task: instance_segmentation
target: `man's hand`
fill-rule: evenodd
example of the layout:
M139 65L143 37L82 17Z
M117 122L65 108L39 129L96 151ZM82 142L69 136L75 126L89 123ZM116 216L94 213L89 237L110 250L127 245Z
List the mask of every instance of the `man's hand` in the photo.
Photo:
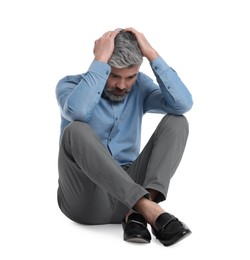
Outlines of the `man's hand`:
M144 56L151 62L160 55L156 52L156 51L149 43L143 34L137 31L133 28L126 28L125 30L133 33L138 41L139 47L143 55Z
M120 29L117 29L113 31L109 31L103 34L100 38L95 41L94 50L93 50L95 58L95 60L101 61L107 63L110 58L111 57L114 50L114 40L117 34L119 33Z

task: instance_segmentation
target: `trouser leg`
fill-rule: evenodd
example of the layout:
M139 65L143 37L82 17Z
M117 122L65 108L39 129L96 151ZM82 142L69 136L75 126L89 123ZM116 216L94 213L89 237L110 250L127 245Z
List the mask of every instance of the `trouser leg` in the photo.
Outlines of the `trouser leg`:
M59 205L64 214L76 222L90 224L98 224L111 223L114 218L116 222L124 216L118 214L125 214L128 209L132 208L139 199L147 194L147 191L141 186L135 183L131 178L113 159L107 150L102 144L87 124L80 122L73 122L65 129L60 145L58 166L59 168L59 177L58 200ZM118 206L116 201L120 201ZM119 209L118 213L114 212ZM113 217L114 213L117 216Z
M151 189L155 190L159 192L156 201L159 202L166 199L170 181L176 170L180 162L184 152L188 136L189 129L187 119L183 116L166 115L162 120L139 156L128 171L131 177L138 183L148 190Z

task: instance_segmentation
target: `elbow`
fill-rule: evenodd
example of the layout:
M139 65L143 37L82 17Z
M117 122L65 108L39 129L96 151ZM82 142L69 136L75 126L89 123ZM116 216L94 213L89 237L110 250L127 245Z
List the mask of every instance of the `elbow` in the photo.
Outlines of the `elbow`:
M86 113L80 111L76 112L76 111L74 112L70 112L69 115L72 121L78 121L85 122L87 123L90 119L90 115L89 115Z
M174 112L175 115L182 115L186 113L191 110L191 109L193 105L193 101L192 100L188 101L179 103L179 105L175 107Z
M87 123L90 119L90 114L88 114L88 113L84 111L74 110L74 109L70 107L66 107L68 108L64 109L63 115L67 120L72 121L78 121L85 122Z
M75 113L71 115L72 122L73 121L79 121L87 123L90 119L90 116L87 115L82 113Z
M192 98L188 103L187 101L183 107L183 111L185 111L182 113L185 113L189 111L190 111L193 106L193 103Z
M189 97L182 101L181 104L182 110L182 114L186 113L186 112L190 111L193 106L193 100L191 95L189 95Z

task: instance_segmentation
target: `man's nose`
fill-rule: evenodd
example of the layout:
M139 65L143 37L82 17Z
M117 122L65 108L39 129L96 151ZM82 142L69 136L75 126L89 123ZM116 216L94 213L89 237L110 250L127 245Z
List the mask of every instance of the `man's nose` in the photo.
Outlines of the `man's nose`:
M121 81L117 82L116 87L122 90L126 88L126 85L124 80L119 80Z

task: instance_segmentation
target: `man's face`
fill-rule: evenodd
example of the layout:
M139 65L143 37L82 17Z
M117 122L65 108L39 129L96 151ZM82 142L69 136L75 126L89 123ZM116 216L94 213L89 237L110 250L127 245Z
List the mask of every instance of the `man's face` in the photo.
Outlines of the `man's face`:
M117 68L111 67L111 72L106 83L105 90L104 88L105 93L110 100L118 102L123 101L132 88L133 85L137 77L140 65L136 65L135 66L128 68Z

